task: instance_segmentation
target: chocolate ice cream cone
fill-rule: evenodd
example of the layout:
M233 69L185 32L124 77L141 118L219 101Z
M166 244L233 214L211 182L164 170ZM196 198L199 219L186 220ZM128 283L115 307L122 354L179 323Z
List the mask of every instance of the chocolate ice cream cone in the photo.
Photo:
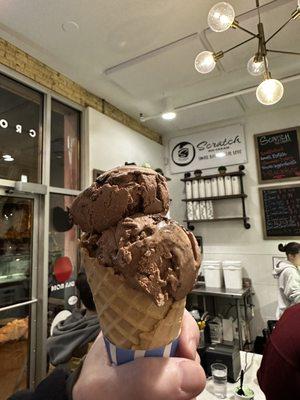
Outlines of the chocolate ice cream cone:
M123 276L114 272L113 268L100 265L98 259L89 257L87 251L83 249L84 264L89 282L92 290L101 328L105 337L116 346L124 349L139 350L143 350L154 349L166 346L177 338L180 332L182 317L185 305L185 299L175 301L171 299L167 300L163 306L157 306L149 296L141 291L131 288L125 281Z
M117 365L131 361L138 357L151 357L174 356L180 331L186 296L192 290L201 260L201 254L195 237L176 222L164 217L169 208L169 196L165 179L154 171L136 167L121 167L109 171L98 178L96 182L77 197L70 210L74 222L79 225L84 233L81 239L84 264L92 291L109 358Z

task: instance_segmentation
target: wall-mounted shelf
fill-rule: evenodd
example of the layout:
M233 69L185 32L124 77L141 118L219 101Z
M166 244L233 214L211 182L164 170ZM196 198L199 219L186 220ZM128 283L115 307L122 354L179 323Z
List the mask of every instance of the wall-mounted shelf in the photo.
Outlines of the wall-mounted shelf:
M184 182L205 179L217 178L221 176L223 177L228 176L244 176L245 174L245 173L241 171L237 171L235 172L231 172L222 174L218 173L219 174L205 175L199 175L192 177L187 178L183 178L180 180Z
M213 201L222 200L232 199L241 198L245 198L249 197L245 194L240 194L236 195L231 195L208 197L198 198L182 199L183 202L194 201L198 201L215 200Z
M186 219L185 221L189 230L194 230L195 228L194 223L212 222L227 221L243 221L245 229L249 229L251 226L249 222L249 218L246 214L245 200L248 196L244 193L243 178L246 174L242 171L245 169L244 165L240 165L238 171L230 172L222 174L201 175L197 175L192 177L181 179L182 182L196 181L222 177L230 176L231 177L235 176L239 177L240 187L240 193L238 194L219 196L200 197L194 198L186 198L181 200L186 203L191 202L211 201L213 202L223 200L230 200L239 199L242 204L242 215L235 216L229 217L223 217L204 219Z
M244 225L246 229L248 229L252 226L248 223L249 217L221 217L219 218L208 219L194 220L184 220L184 222L186 222L189 230L193 230L196 228L191 224L198 223L208 222L225 221L244 221Z

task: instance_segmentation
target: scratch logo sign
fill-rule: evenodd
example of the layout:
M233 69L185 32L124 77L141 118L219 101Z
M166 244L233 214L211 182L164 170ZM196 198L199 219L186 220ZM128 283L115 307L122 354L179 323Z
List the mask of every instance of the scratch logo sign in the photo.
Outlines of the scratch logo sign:
M179 142L174 148L172 152L172 160L176 165L181 166L186 166L188 165L194 160L196 153L195 147L190 143L188 142Z
M230 165L241 164L247 162L245 142L243 127L240 125L234 125L206 132L201 132L197 134L171 139L169 144L170 158L170 168L172 173L188 172L198 169L205 169L216 168L222 165Z

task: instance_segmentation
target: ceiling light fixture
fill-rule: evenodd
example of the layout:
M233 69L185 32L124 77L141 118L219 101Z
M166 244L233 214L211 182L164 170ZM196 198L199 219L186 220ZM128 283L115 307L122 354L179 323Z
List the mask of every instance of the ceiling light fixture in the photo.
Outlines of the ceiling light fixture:
M163 97L162 102L162 110L163 110L161 114L162 119L169 121L175 119L177 115L175 110L173 102L171 97Z
M300 0L297 0L297 9L291 14L290 18L273 33L269 38L265 39L264 27L261 21L260 8L259 0L255 0L256 7L259 21L257 27L257 34L243 28L235 18L235 12L232 6L226 2L220 2L211 8L208 15L208 24L211 29L216 32L223 32L230 28L239 29L245 32L252 37L226 50L214 53L206 50L198 54L195 59L195 68L199 73L206 74L212 71L215 67L218 60L222 58L225 54L246 43L254 39L258 39L258 50L254 56L250 58L247 64L247 69L250 74L254 76L258 76L264 74L264 81L257 87L256 94L257 100L264 105L270 105L275 104L282 98L284 91L282 83L278 80L271 78L267 56L268 52L273 53L296 55L300 56L300 53L281 50L274 50L267 47L267 43L283 29L290 21L295 20L300 16Z
M264 74L265 70L264 61L257 53L256 55L250 58L247 64L247 69L249 73L253 76L259 76L263 74ZM267 64L268 64L267 58L266 60Z
M223 32L230 28L235 18L235 13L234 9L229 3L225 2L220 2L213 6L209 12L207 20L209 26L213 31L218 32Z
M173 111L167 111L169 112L165 112L161 115L164 120L172 120L176 118L176 113Z

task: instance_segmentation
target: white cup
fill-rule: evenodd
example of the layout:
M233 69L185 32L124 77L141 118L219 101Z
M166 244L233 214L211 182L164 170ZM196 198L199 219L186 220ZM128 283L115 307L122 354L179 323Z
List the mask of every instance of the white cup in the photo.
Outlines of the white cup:
M245 386L245 387L242 388L247 391L248 394L246 395L241 395L237 394L237 391L241 388L239 387L235 388L234 393L234 400L254 400L254 394L253 390Z

